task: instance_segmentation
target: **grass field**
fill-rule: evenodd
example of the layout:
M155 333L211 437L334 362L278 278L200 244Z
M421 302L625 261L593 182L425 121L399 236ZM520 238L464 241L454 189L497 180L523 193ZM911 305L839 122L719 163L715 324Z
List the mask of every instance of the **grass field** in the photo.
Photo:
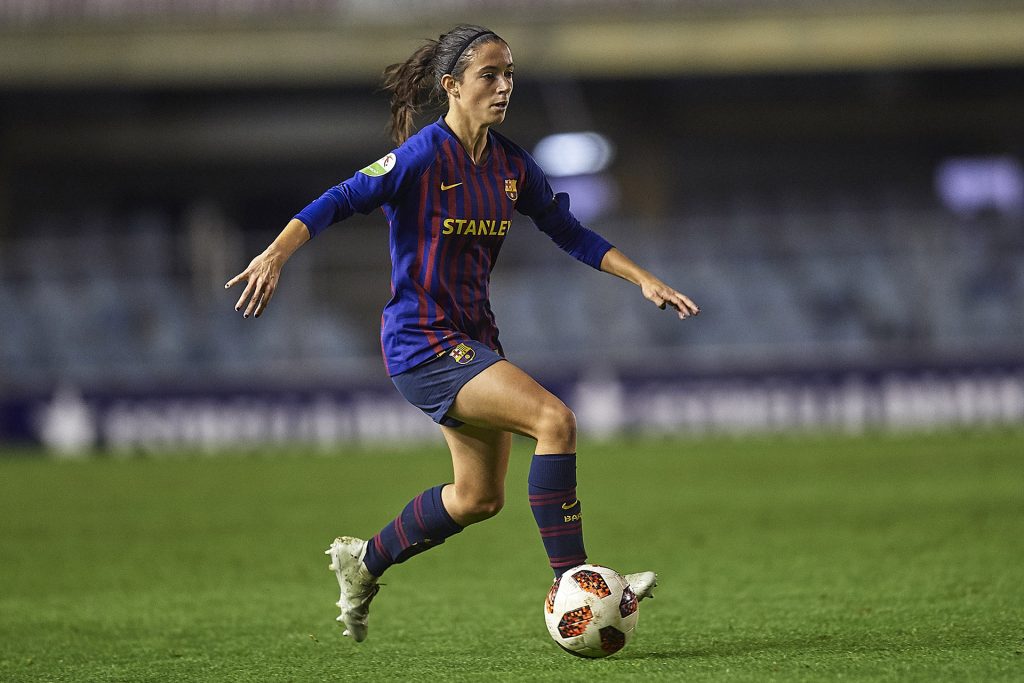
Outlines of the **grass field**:
M547 637L540 608L551 578L524 493L529 443L516 442L506 509L497 517L390 571L372 612L370 638L359 646L343 638L335 623L337 590L323 550L338 533L372 534L419 491L450 476L443 447L403 451L338 453L329 457L187 456L165 460L56 462L24 457L0 458L0 681L84 681L577 680L796 681L807 680L1024 681L1024 432L1002 432L893 437L783 437L767 439L622 442L581 447L579 479L590 559L626 571L655 568L662 576L656 600L642 602L639 628L627 649L607 660L589 661L566 656Z

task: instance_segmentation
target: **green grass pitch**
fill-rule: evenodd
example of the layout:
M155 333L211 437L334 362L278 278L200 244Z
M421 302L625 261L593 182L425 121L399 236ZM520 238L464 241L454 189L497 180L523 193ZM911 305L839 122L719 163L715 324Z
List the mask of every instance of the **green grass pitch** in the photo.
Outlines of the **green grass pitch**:
M336 584L323 551L337 534L371 535L418 492L451 476L443 445L413 450L358 450L322 456L240 456L64 462L20 457L0 458L0 681L401 681L574 680L755 681L1024 681L1024 431L994 431L911 436L828 437L821 436L663 441L641 440L581 446L579 482L590 558L625 572L652 568L661 574L655 600L642 602L638 631L623 653L593 662L565 655L547 638L541 607L551 578L525 495L530 443L517 440L502 514L389 571L371 614L369 639L360 646L344 638L335 622Z

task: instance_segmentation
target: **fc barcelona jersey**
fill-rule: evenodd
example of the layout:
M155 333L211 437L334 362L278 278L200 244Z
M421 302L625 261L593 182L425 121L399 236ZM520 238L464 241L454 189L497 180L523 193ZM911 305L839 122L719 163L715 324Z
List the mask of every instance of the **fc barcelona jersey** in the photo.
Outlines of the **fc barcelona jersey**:
M611 244L579 223L568 210L568 197L554 196L542 170L527 152L496 132L489 131L486 160L475 165L443 118L416 133L395 150L328 191L297 215L313 236L355 212L368 213L381 206L389 224L392 297L383 310L381 337L383 357L389 374L393 376L441 354L467 340L475 340L500 351L498 331L489 300L490 275L502 245L510 232L514 211L531 217L536 225L573 256L597 269Z

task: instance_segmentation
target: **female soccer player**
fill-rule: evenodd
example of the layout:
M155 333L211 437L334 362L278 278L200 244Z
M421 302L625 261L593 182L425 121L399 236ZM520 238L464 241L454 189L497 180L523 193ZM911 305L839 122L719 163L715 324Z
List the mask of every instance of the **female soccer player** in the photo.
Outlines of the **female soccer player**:
M581 508L576 492L576 423L572 411L504 356L489 301L490 272L516 212L526 215L560 247L580 261L638 285L644 297L664 309L670 305L682 319L700 312L695 303L640 267L572 216L567 194L554 195L542 171L526 151L491 129L504 120L513 88L513 63L509 45L492 31L463 24L420 47L409 59L384 70L384 86L392 92L390 126L399 147L316 199L291 220L271 245L224 286L247 282L235 308L258 318L266 309L278 285L282 267L297 248L335 222L382 206L390 228L393 296L383 309L382 347L386 369L402 395L438 423L451 452L455 482L432 487L412 500L395 519L369 540L340 536L327 551L341 588L339 621L357 642L366 639L369 604L379 589L377 579L391 566L439 544L468 525L488 519L502 508L512 432L537 440L528 478L529 498L554 575L585 562ZM413 134L413 117L431 96L448 99L444 117ZM657 580L653 571L626 576L638 598L648 597Z

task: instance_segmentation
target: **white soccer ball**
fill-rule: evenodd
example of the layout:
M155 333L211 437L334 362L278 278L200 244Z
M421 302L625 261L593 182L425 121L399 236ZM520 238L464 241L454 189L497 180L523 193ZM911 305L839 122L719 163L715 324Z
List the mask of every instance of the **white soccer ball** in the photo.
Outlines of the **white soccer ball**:
M622 649L630 638L638 620L638 600L626 580L616 571L600 565L584 564L566 571L552 586L545 601L544 614L548 631L555 642L570 654L594 658L606 657Z

